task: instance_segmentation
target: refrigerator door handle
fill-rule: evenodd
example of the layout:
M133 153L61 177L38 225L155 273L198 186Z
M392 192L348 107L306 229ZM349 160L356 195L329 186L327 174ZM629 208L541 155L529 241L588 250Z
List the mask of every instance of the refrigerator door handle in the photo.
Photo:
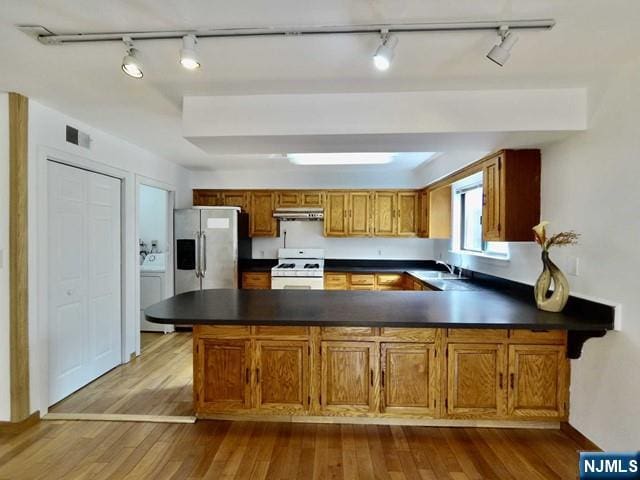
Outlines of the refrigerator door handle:
M195 235L195 273L197 278L201 278L200 267L200 244L201 246L200 237L200 232L196 230Z
M204 278L206 276L207 268L207 240L205 232L201 232L201 242L202 258L201 267L200 265L201 278Z

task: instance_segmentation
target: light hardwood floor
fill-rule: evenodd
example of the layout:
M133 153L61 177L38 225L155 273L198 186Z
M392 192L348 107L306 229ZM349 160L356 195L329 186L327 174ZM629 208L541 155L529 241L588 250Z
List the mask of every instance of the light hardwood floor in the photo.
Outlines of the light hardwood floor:
M169 334L143 333L141 339L142 355L125 365L117 367L53 406L50 411L56 413L116 413L166 415L193 415L192 370L192 340L191 333L177 333Z
M43 421L18 435L0 434L0 479L201 479L398 479L468 480L473 479L577 479L578 444L560 430L548 430L426 427L201 421L190 425L117 422ZM57 411L144 413L191 413L191 334L180 334L144 338L145 352L140 358L107 374L56 406Z
M16 480L29 479L170 479L368 479L449 479L456 480L479 479L577 479L578 446L560 431L382 426L201 421L191 425L147 424L100 422L43 422L16 436L0 436L0 478Z

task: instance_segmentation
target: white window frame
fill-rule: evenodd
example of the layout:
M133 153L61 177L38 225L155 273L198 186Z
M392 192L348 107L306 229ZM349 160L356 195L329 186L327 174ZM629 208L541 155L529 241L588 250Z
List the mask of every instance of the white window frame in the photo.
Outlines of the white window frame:
M508 244L506 244L506 253L490 249L496 242L482 242L482 251L467 250L462 248L462 211L461 198L463 193L483 185L483 172L479 172L456 182L452 186L452 229L451 248L450 252L459 255L465 255L501 261L510 261L510 254Z

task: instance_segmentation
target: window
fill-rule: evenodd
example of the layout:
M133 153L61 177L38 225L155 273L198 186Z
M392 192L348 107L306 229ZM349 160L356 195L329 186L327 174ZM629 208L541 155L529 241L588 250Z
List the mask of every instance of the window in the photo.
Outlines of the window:
M482 238L482 221L483 199L482 173L478 173L457 182L453 186L453 225L452 248L454 252L505 259L509 258L508 242L485 242Z

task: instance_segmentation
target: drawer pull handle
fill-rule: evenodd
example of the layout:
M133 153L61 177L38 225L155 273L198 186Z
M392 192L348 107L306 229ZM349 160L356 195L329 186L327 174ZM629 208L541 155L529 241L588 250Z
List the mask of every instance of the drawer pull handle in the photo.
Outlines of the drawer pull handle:
M512 372L510 375L510 388L513 389L514 389L515 382L514 375Z
M246 383L249 384L250 380L250 372L249 368L246 368L245 376L246 378Z
M373 369L371 369L370 372L370 383L373 388L373 380L374 382L373 375Z
M503 389L503 375L501 372L499 375L499 388L502 389Z
M260 370L258 367L256 370L256 383L259 383L260 381Z

